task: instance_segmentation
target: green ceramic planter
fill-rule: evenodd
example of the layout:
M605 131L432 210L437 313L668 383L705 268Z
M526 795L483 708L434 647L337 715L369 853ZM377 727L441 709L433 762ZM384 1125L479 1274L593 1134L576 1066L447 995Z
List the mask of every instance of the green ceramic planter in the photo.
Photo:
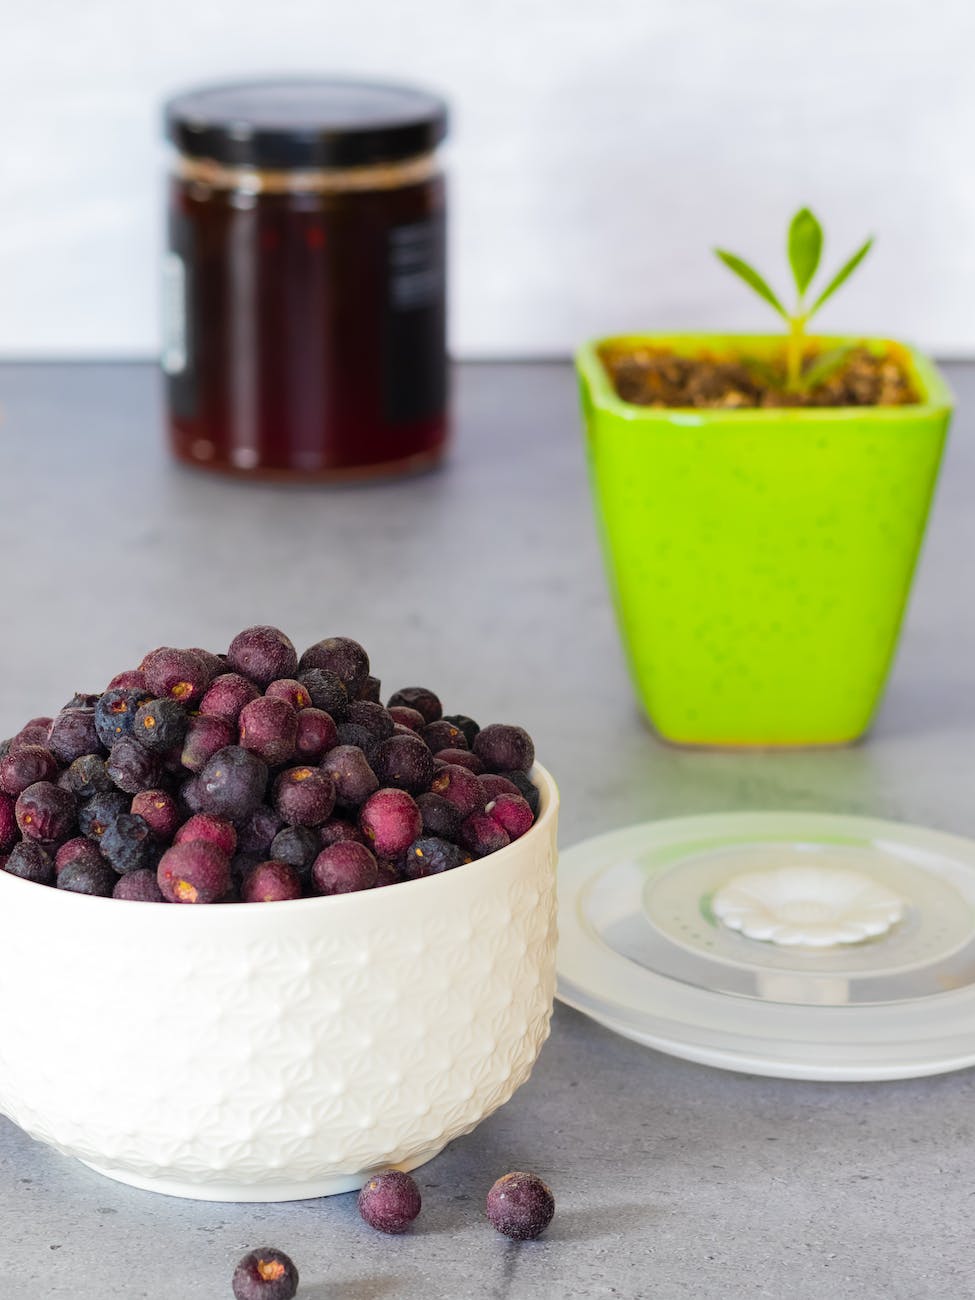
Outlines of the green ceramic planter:
M811 746L847 743L865 732L878 704L891 663L933 492L951 411L951 394L932 362L900 346L922 401L903 407L724 411L660 410L628 404L617 396L598 353L605 345L650 344L686 352L738 349L760 357L781 346L778 339L746 336L647 335L599 340L585 346L577 357L596 511L624 642L638 693L654 726L665 739L687 745Z

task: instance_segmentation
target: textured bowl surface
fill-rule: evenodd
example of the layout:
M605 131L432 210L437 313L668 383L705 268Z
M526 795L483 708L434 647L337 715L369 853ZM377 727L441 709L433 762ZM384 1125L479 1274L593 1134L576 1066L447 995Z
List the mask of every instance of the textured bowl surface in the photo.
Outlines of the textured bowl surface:
M0 1110L33 1136L123 1182L176 1195L216 1200L286 1200L351 1190L377 1167L416 1168L504 1103L527 1078L548 1031L554 993L557 790L547 771L537 766L532 774L543 794L539 820L525 836L501 852L444 875L359 894L273 904L199 908L128 903L58 892L0 873Z

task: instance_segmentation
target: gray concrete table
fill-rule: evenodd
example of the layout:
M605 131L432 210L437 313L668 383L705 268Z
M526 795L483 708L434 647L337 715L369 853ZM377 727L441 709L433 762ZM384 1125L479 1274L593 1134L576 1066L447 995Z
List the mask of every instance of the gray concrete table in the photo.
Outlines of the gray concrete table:
M975 603L972 598L975 372L955 366L950 374L962 401L899 658L882 714L868 743L835 753L747 754L677 752L657 744L637 714L624 671L593 534L570 370L564 365L468 366L457 372L457 446L444 473L365 489L291 490L239 484L175 468L163 453L156 374L150 366L8 366L0 367L0 735L94 687L156 643L223 645L241 624L278 622L300 643L341 632L363 640L388 688L419 681L437 685L454 711L526 723L563 788L563 845L628 822L683 813L740 808L822 809L879 815L975 834ZM627 1042L561 1007L533 1078L509 1104L419 1173L426 1209L415 1233L383 1239L358 1223L353 1196L262 1207L171 1200L116 1185L39 1145L0 1120L0 1297L4 1300L219 1300L237 1257L253 1244L278 1244L300 1263L303 1300L409 1297L771 1297L782 1300L840 1297L955 1298L975 1294L975 1073L880 1085L817 1085L743 1077L674 1060ZM493 1178L513 1167L536 1168L556 1189L559 1216L543 1240L520 1248L497 1237L481 1218L482 1196Z

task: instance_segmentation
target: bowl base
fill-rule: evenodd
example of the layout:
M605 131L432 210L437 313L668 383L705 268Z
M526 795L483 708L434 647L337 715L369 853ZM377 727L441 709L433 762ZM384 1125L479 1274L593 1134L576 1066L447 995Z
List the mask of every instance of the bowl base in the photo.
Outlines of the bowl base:
M258 1184L206 1182L196 1183L177 1178L151 1178L108 1168L86 1161L81 1161L86 1167L103 1176L142 1190L188 1199L222 1202L278 1202L318 1198L359 1190L374 1170L302 1181ZM445 1148L441 1145L426 1150L415 1157L391 1166L404 1172L412 1171L434 1159Z

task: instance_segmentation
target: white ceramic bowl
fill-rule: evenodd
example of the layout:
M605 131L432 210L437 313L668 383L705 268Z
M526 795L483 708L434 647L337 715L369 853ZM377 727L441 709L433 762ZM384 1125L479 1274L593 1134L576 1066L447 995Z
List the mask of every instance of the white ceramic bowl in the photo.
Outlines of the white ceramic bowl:
M494 855L443 875L364 893L274 904L215 907L159 906L94 898L43 888L0 871L0 1110L30 1134L123 1183L177 1195L212 1200L287 1200L351 1190L377 1167L416 1168L498 1108L527 1079L549 1028L555 982L555 885L557 790L549 774L537 765L532 774L542 793L539 820L524 837Z

